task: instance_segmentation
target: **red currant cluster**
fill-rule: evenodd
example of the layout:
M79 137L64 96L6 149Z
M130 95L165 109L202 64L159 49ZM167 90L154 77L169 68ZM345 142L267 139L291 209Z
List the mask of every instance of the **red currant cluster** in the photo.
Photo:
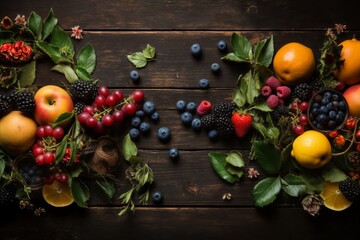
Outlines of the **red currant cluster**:
M64 135L64 129L61 127L57 127L53 128L53 127L49 125L45 125L43 126L39 126L37 129L36 134L38 138L38 139L32 148L33 155L35 156L35 162L39 165L49 165L54 163L55 162L56 154L56 149L58 142L60 142Z
M92 105L85 106L82 111L78 116L78 121L84 126L93 130L96 134L100 135L104 133L107 127L110 127L116 123L121 123L125 116L130 116L135 114L137 110L141 105L144 99L144 92L141 90L134 90L128 98L124 98L124 93L120 90L115 90L111 92L106 86L100 86L98 89L98 95L96 96Z
M305 132L305 127L309 125L309 120L307 114L307 110L309 106L308 102L304 101L295 101L291 103L291 107L293 119L291 127L294 134L299 135L300 135Z
M67 174L64 172L59 171L46 176L44 179L44 183L47 184L52 184L55 180L63 184L67 183L69 179L68 174Z

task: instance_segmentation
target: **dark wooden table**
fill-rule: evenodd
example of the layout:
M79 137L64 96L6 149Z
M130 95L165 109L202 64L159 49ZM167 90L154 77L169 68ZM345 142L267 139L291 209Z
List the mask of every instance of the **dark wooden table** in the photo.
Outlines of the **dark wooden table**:
M245 177L239 183L232 185L225 183L213 172L208 155L210 151L226 151L237 149L247 156L249 151L249 139L211 142L204 132L197 134L190 128L183 127L174 105L178 99L199 102L204 98L214 102L231 98L236 79L241 71L240 66L220 61L223 54L216 49L216 42L222 39L228 43L232 32L241 33L254 42L273 34L275 49L290 41L298 41L312 48L317 56L327 28L337 23L347 24L349 34L359 34L358 4L354 1L318 1L304 0L300 1L266 0L192 1L153 0L139 1L83 0L71 1L41 0L34 1L20 0L15 2L1 1L0 16L15 17L17 13L28 16L32 10L44 17L53 9L61 27L69 32L73 26L79 25L84 31L84 39L75 43L77 49L88 43L92 44L97 54L97 65L93 77L112 89L121 89L128 93L137 88L144 89L147 99L155 102L162 118L156 126L166 126L172 129L172 140L165 144L159 142L153 130L150 136L141 138L137 143L141 155L147 158L156 175L153 191L161 191L165 197L162 205L137 206L135 214L123 217L116 216L121 206L116 200L110 201L96 196L90 200L90 208L84 209L74 206L63 208L47 208L47 213L37 218L25 210L0 218L0 239L8 240L25 239L220 239L342 239L352 233L358 235L357 227L360 223L359 206L354 206L342 212L333 212L323 208L318 217L312 217L301 208L300 203L284 206L273 206L260 209L253 206L251 191L256 182ZM156 61L139 71L142 78L137 86L129 79L129 73L134 67L126 60L126 55L144 48L148 42L156 48ZM50 71L52 63L43 61L38 67L36 85L52 84L61 85L64 76ZM204 55L201 60L195 60L190 54L190 46L196 42L202 44ZM168 149L171 145L180 149L181 158L176 164L168 160ZM209 79L211 88L207 90L198 89L198 81L201 77ZM214 62L220 63L222 71L220 75L212 75L209 65ZM232 193L232 199L228 201L222 199L223 193ZM119 192L126 190L125 185Z

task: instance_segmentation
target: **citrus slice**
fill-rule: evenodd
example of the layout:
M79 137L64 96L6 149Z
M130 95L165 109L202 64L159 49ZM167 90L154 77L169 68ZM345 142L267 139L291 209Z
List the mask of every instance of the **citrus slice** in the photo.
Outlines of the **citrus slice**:
M67 184L63 184L58 182L59 181L55 181L51 184L43 186L42 193L43 197L46 202L51 205L55 207L65 207L71 205L74 201L70 188Z
M346 199L346 198L341 192L339 188L339 182L333 182L325 181L324 184L323 189L320 195L324 201L324 206L332 210L337 211L341 211L346 209L351 206L352 202Z

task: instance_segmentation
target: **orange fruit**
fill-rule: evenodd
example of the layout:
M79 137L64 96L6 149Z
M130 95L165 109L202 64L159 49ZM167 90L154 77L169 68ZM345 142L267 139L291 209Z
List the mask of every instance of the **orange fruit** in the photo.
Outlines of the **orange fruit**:
M313 73L315 69L315 58L312 50L306 46L300 43L295 42L291 42L286 44L279 49L276 53L274 57L273 64L273 68L276 76L283 84L293 86L297 84L305 81L309 79Z
M323 189L320 195L322 197L324 206L332 210L337 211L341 211L346 209L351 206L352 202L346 199L346 198L341 192L339 188L339 182L333 182L325 181L324 184Z
M37 125L33 119L28 117L19 111L12 111L0 119L0 146L7 152L11 155L17 155L29 151L36 139L36 135Z
M66 184L63 184L55 180L52 184L44 185L43 189L42 190L42 194L45 201L49 204L55 207L65 207L71 205L74 201L71 191L70 187Z
M354 39L345 40L338 45L342 46L341 54L340 56L340 60L344 60L343 65L341 65L339 69L334 72L335 76L338 80L343 82L348 85L352 85L358 83L360 83L360 43L357 39L353 38Z

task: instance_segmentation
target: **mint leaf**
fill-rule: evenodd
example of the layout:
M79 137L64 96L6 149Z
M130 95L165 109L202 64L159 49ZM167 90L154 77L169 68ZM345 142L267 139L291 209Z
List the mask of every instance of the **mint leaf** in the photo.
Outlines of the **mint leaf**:
M226 163L231 165L235 167L241 168L245 166L245 164L242 156L241 153L240 153L236 151L231 151L233 152L228 153L226 157Z
M272 34L269 38L261 40L255 47L254 58L255 61L267 67L269 67L272 62L274 51L273 37Z
M78 206L85 208L87 208L87 201L88 201L90 197L90 193L88 187L83 183L75 179L73 179L71 185L71 190L74 200Z
M36 40L41 40L42 28L42 20L41 16L34 12L31 12L31 13L28 20L28 25L30 30L33 34Z
M280 150L276 149L273 145L267 142L263 141L255 141L253 145L254 147L255 157L257 160L257 162L264 172L271 175L278 174L280 170L281 164L281 154Z
M242 59L247 61L251 59L251 56L252 46L248 39L245 37L241 35L234 33L233 33L230 40L232 48L236 56L237 56Z
M243 91L242 88L238 87L237 87L234 92L232 98L234 103L240 108L242 108L246 103L246 95Z
M150 60L154 59L155 55L155 48L148 44L147 45L146 47L142 52L145 58Z
M243 62L248 62L248 60L243 59L239 57L234 53L229 53L220 59L234 62L242 63Z
M255 202L255 206L258 207L263 207L270 204L271 203L275 200L281 189L281 182L280 177L270 177L262 180L255 185L253 190L252 193L253 198Z
M147 62L147 60L143 53L139 52L137 52L130 55L127 55L128 60L137 68L142 68L146 66Z
M137 156L137 147L133 141L131 139L128 133L124 138L122 149L123 149L123 154L124 158L128 161L134 156Z
M34 83L36 74L36 61L32 61L26 64L22 67L21 68L18 75L18 81L19 87L24 88L30 86Z
M58 20L54 15L53 9L51 9L49 13L47 18L45 19L43 24L42 27L42 40L44 40L50 35L54 28L57 24Z
M274 110L272 109L267 105L265 101L261 101L261 102L255 104L252 108L259 110L263 112L271 112Z
M67 82L72 83L79 79L75 72L69 65L65 64L56 64L51 70L59 72L65 75L65 78L69 81Z
M97 180L96 182L98 186L102 189L107 196L108 197L111 199L113 196L115 192L115 188L113 184L114 183L109 182L104 179L105 180Z
M254 76L252 73L252 71L248 71L245 75L241 75L239 78L238 90L237 97L239 97L240 103L242 104L240 107L247 103L251 105L255 102L255 100L260 94L261 82L260 84L259 76L257 72L256 71Z
M220 177L227 182L232 184L239 180L239 178L235 176L234 176L226 170L226 160L227 154L221 153L217 153L213 152L208 154L210 158L212 167L215 171L219 177Z
M94 48L89 44L87 44L81 49L77 56L77 66L80 67L85 70L90 74L94 71L96 64L96 56Z
M282 185L282 189L289 195L293 197L298 197L305 192L306 187L305 183L301 180L301 178L295 175L289 174L282 179L281 178Z

